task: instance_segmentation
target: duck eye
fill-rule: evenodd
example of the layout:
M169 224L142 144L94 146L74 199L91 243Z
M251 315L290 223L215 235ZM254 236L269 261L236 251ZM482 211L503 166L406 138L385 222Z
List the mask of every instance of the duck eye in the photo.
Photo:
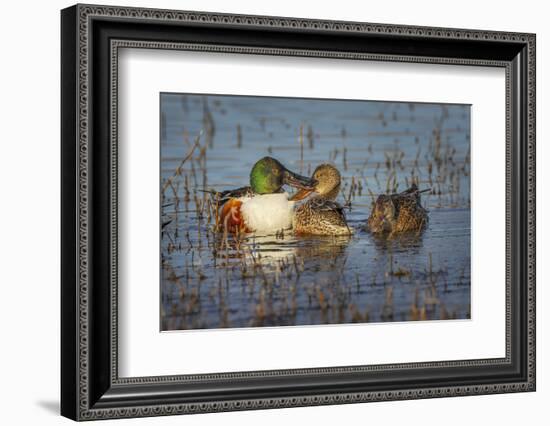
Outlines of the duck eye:
M277 168L273 168L272 171L273 174L277 176L278 174L279 176L279 170Z

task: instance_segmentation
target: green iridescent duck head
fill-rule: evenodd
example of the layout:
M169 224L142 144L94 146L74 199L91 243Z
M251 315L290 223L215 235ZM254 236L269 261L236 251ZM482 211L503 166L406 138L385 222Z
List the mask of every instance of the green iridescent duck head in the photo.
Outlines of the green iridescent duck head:
M287 184L296 188L308 190L312 190L316 183L314 179L299 175L289 170L278 161L271 157L264 157L255 163L250 174L250 185L254 193L259 194L267 194L276 193L280 191L283 185Z

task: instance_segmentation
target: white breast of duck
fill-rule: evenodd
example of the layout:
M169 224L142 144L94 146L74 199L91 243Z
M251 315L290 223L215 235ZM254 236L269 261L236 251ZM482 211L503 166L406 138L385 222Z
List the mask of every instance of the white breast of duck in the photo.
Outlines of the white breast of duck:
M295 201L289 201L287 193L279 193L275 194L268 194L243 197L238 200L242 202L241 209L241 213L245 223L248 228L260 233L273 232L291 228L294 211Z

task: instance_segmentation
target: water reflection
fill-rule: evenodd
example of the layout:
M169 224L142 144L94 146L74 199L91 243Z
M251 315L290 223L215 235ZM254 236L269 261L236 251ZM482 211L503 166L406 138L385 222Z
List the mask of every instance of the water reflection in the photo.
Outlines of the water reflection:
M315 259L325 264L325 260L335 261L337 259L345 255L348 245L353 237L350 235L342 235L340 236L324 236L320 237L312 236L300 236L301 242L297 248L297 255L302 258L307 259Z
M423 238L425 230L422 230L418 232L411 232L389 236L386 234L380 234L374 233L370 234L375 248L384 252L407 252L410 254L418 253L423 246Z

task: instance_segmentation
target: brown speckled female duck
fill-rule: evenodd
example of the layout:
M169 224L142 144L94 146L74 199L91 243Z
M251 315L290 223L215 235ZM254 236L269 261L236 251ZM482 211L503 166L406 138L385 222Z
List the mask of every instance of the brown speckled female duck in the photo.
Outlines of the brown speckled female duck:
M333 166L329 164L321 164L315 170L311 178L317 182L314 188L314 193L310 190L303 190L294 195L292 199L296 201L301 200L311 194L310 198L296 208L293 220L293 227L296 233L300 234L323 235L350 235L353 231L348 227L342 205L334 201L338 195L340 189L341 179L339 171Z
M421 199L420 194L431 190L428 189L420 191L415 183L410 188L403 192L394 194L378 196L367 222L368 228L372 233L379 234L388 234L392 236L399 233L410 232L419 232L427 226L428 222L428 211L421 204Z

